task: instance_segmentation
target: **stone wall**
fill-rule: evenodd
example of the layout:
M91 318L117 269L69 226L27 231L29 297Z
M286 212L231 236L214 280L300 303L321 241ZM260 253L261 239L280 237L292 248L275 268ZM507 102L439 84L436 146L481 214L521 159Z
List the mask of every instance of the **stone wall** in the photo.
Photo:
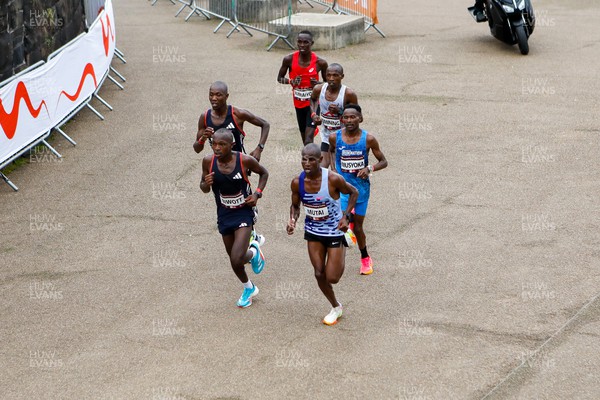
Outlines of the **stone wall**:
M2 0L0 4L0 82L42 59L46 59L49 54L66 44L86 29L83 0Z

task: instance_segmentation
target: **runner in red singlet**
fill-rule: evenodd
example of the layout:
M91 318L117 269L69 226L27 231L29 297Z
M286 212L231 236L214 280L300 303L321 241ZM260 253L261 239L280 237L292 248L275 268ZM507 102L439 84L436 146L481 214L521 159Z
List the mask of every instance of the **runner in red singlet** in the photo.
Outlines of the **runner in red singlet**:
M311 50L314 43L311 32L307 31L301 31L298 35L297 44L299 50L284 57L277 79L280 84L291 84L294 104L296 112L298 126L300 131L303 144L312 143L314 138L314 134L315 126L312 120L310 105L310 99L313 87L319 83L319 73L324 81L326 80L327 61L319 57ZM284 77L289 71L289 78Z

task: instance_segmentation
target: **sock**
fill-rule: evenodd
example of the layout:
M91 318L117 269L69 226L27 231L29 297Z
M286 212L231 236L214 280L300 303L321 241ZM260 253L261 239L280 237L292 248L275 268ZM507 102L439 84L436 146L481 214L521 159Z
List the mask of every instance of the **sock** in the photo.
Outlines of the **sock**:
M243 283L244 287L244 288L249 289L253 288L254 285L253 284L249 279L246 283Z
M369 257L369 255L367 251L367 247L366 246L364 247L365 248L359 249L361 254L361 258L365 258Z
M257 251L254 247L250 247L249 250L251 251L252 255L251 259L247 262L249 262L256 256L257 252Z

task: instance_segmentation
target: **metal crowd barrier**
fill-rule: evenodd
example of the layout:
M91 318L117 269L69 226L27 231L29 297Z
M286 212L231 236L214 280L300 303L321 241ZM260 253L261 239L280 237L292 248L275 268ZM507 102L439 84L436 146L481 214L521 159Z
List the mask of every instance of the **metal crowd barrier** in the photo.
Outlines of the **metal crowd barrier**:
M151 4L153 7L157 2L158 0L153 0ZM172 4L176 4L174 0L169 0Z
M275 37L266 50L270 50L279 40L284 41L290 48L294 48L287 38L291 33L291 16L293 12L292 4L299 0L177 0L182 5L174 16L176 17L187 8L190 10L184 21L188 21L194 15L202 17L209 20L213 17L222 19L213 32L215 33L226 23L232 26L227 35L227 39L235 32L245 31L249 36L253 36L250 30L258 31Z
M236 25L234 27L242 27L252 37L248 29L259 31L275 37L271 44L268 46L267 51L271 50L274 45L280 40L287 44L291 49L295 49L288 39L291 32L291 17L293 13L293 6L292 2L297 0L233 0L235 13L234 16ZM228 33L228 37L233 33L234 29Z
M311 8L315 8L314 7L311 3L315 3L323 6L326 7L324 13L328 13L329 11L334 10L335 0L298 0L299 4L305 3L311 7Z
M235 22L235 7L236 5L234 0L176 0L183 4L176 14L176 18L186 7L191 10L185 19L186 23L194 14L209 20L214 17L222 20L213 31L214 34L226 23L230 24L233 27L231 31L239 31L239 30Z
M94 97L96 99L108 109L112 111L113 107L104 99L98 94L104 82L107 78L122 89L125 89L108 73L112 71L125 83L125 78L120 74L109 64L109 68L105 71L93 93L89 95L57 123L33 137L29 142L24 144L19 150L4 160L0 160L0 179L4 180L13 190L18 191L18 188L2 171L5 167L27 152L41 144L48 148L57 158L62 158L62 155L51 146L46 140L51 134L53 130L57 132L73 145L77 143L63 131L62 127L85 106L103 121L105 117L89 104ZM40 61L8 79L0 83L0 88L46 64L42 59ZM60 54L68 47L76 45L79 40L89 33L89 31L83 33L49 55L47 59L48 62ZM120 60L125 64L124 54L115 47L113 56L118 54ZM88 31L91 27L88 24ZM97 18L94 23L98 23Z
M377 16L377 0L332 0L333 4L331 7L336 13L341 14L363 16L365 21L365 33L371 28L375 29L381 36L385 38L385 34L381 31L377 25L378 21ZM322 0L320 2L330 3L332 1Z

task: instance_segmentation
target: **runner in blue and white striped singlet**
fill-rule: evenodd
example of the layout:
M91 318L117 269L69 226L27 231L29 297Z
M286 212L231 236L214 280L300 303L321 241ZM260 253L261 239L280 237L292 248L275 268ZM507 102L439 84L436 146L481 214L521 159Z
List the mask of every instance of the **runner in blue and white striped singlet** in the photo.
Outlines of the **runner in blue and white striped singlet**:
M333 199L329 192L329 171L321 166L321 187L317 193L306 193L304 181L306 176L306 172L302 172L299 177L299 187L301 200L303 204L306 216L305 221L305 232L315 235L329 237L336 237L340 239L344 236L344 232L340 231L338 227L339 222L343 214L340 207L340 199Z
M334 325L342 314L342 305L337 301L332 285L339 281L343 273L345 265L345 244L344 233L348 228L350 212L355 205L358 195L358 190L353 186L345 181L343 177L320 166L323 159L318 144L307 144L302 152L302 166L304 171L292 180L291 186L292 196L292 203L290 209L290 220L287 226L287 231L289 235L293 234L300 214L300 205L304 205L306 217L305 222L305 236L310 260L313 266L319 287L332 306L330 313L323 320L323 324ZM350 196L345 213L340 209L340 197L342 193Z

